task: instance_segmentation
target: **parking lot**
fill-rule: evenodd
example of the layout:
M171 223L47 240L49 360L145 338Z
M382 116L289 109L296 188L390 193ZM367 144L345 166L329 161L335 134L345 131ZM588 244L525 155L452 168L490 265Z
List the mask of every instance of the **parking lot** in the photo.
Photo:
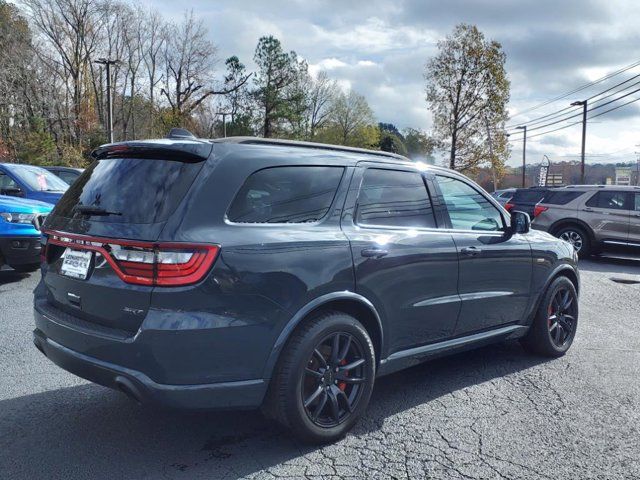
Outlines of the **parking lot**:
M39 274L25 275L6 269L0 272L0 365L0 479L31 479L254 478L548 478L640 478L640 282L640 259L603 257L581 262L582 283L580 324L574 346L564 358L549 361L527 356L517 343L498 345L439 360L379 379L366 416L342 442L320 448L299 444L255 412L181 413L141 408L121 394L74 377L50 363L32 346L31 296Z

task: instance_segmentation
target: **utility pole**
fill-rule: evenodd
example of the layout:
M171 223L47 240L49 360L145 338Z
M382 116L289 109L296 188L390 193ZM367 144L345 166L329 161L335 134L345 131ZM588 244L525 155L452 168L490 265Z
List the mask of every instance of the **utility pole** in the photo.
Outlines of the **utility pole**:
M525 188L526 180L526 150L527 130L527 126L526 125L522 126L517 126L516 129L522 129L524 134L523 139L523 145L522 166L522 188Z
M490 127L488 119L485 114L484 119L487 132L489 150L491 161L492 172L493 188L494 192L498 189L497 183L497 177L495 167L495 163Z
M113 60L105 58L100 58L93 63L99 64L105 66L106 74L107 103L107 135L109 143L114 143L113 132L113 115L112 100L111 83L110 66L118 63L118 60Z
M225 138L227 137L226 124L226 116L229 115L233 115L233 113L231 112L218 112L217 114L222 116L223 126L223 137ZM232 118L232 123L233 121L233 116Z
M578 101L571 103L571 106L583 106L582 134L581 159L581 184L585 184L585 151L586 137L587 115L587 100L582 101Z

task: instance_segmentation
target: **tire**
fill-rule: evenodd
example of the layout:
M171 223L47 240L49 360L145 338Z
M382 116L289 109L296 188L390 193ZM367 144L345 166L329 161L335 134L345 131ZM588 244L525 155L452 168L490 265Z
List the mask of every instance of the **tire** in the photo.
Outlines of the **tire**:
M375 352L369 336L364 328L355 318L340 312L328 312L304 321L294 332L284 348L275 370L263 409L267 415L291 430L296 437L304 442L317 444L332 442L344 436L354 425L367 407L373 387L375 374ZM335 338L339 339L335 350Z
M527 352L548 357L559 357L564 355L570 347L574 339L578 324L578 296L574 285L567 277L559 276L549 286L542 297L531 326L526 336L521 339L521 343Z
M582 227L575 225L568 225L556 231L555 236L564 240L573 245L580 258L585 258L592 254L592 250L591 239L589 235Z
M10 265L14 270L20 273L28 273L37 271L40 267L40 264L23 264L19 265Z

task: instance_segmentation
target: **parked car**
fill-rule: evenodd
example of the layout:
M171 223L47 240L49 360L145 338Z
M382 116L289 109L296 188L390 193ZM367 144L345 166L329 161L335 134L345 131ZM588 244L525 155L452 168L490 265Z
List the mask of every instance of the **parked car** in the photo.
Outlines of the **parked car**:
M41 201L52 204L56 203L69 186L68 184L52 173L40 167L22 164L0 163L0 195L5 195Z
M516 190L515 188L509 188L505 189L497 190L491 193L491 194L500 204L504 206L513 196Z
M512 197L504 206L509 211L516 210L524 212L528 214L530 218L534 218L535 207L552 189L548 187L531 187L527 188L520 188L516 189Z
M85 169L69 167L61 166L46 166L42 168L44 168L57 176L70 185L74 183L76 179L77 179Z
M40 226L52 208L50 204L42 202L16 198L10 196L0 195L0 267L5 264L20 272L36 270L40 264Z
M640 187L627 186L579 185L560 188L550 193L536 206L535 218L532 226L536 229L546 231L572 244L581 257L585 257L595 252L614 246L640 247Z
M41 280L34 293L35 320L34 343L50 360L74 374L121 391L140 402L199 409L260 407L307 442L327 442L343 436L365 412L376 378L440 355L518 337L529 351L553 357L562 356L572 344L577 325L579 285L576 254L570 245L543 232L529 231L529 216L520 212L507 213L488 193L464 176L451 170L418 164L396 154L327 145L266 139L230 138L210 141L170 137L161 141L141 141L102 146L93 153L94 162L64 196L46 221L43 238L46 248Z

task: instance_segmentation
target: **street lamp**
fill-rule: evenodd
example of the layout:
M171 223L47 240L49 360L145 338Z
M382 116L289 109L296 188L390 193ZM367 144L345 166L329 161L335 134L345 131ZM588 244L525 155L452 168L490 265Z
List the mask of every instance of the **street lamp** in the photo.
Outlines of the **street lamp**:
M118 63L118 60L113 60L105 58L100 58L94 61L94 63L106 66L106 77L107 99L107 134L109 143L114 143L113 134L112 106L112 101L110 81L111 77L110 72L110 66Z
M581 160L581 184L585 184L585 148L586 136L587 114L587 100L582 101L576 101L570 104L573 106L583 106L582 134Z
M524 130L523 131L524 134L523 139L523 146L522 167L522 185L523 189L525 187L526 173L526 148L527 130L527 126L525 125L523 126L517 126L516 129Z

